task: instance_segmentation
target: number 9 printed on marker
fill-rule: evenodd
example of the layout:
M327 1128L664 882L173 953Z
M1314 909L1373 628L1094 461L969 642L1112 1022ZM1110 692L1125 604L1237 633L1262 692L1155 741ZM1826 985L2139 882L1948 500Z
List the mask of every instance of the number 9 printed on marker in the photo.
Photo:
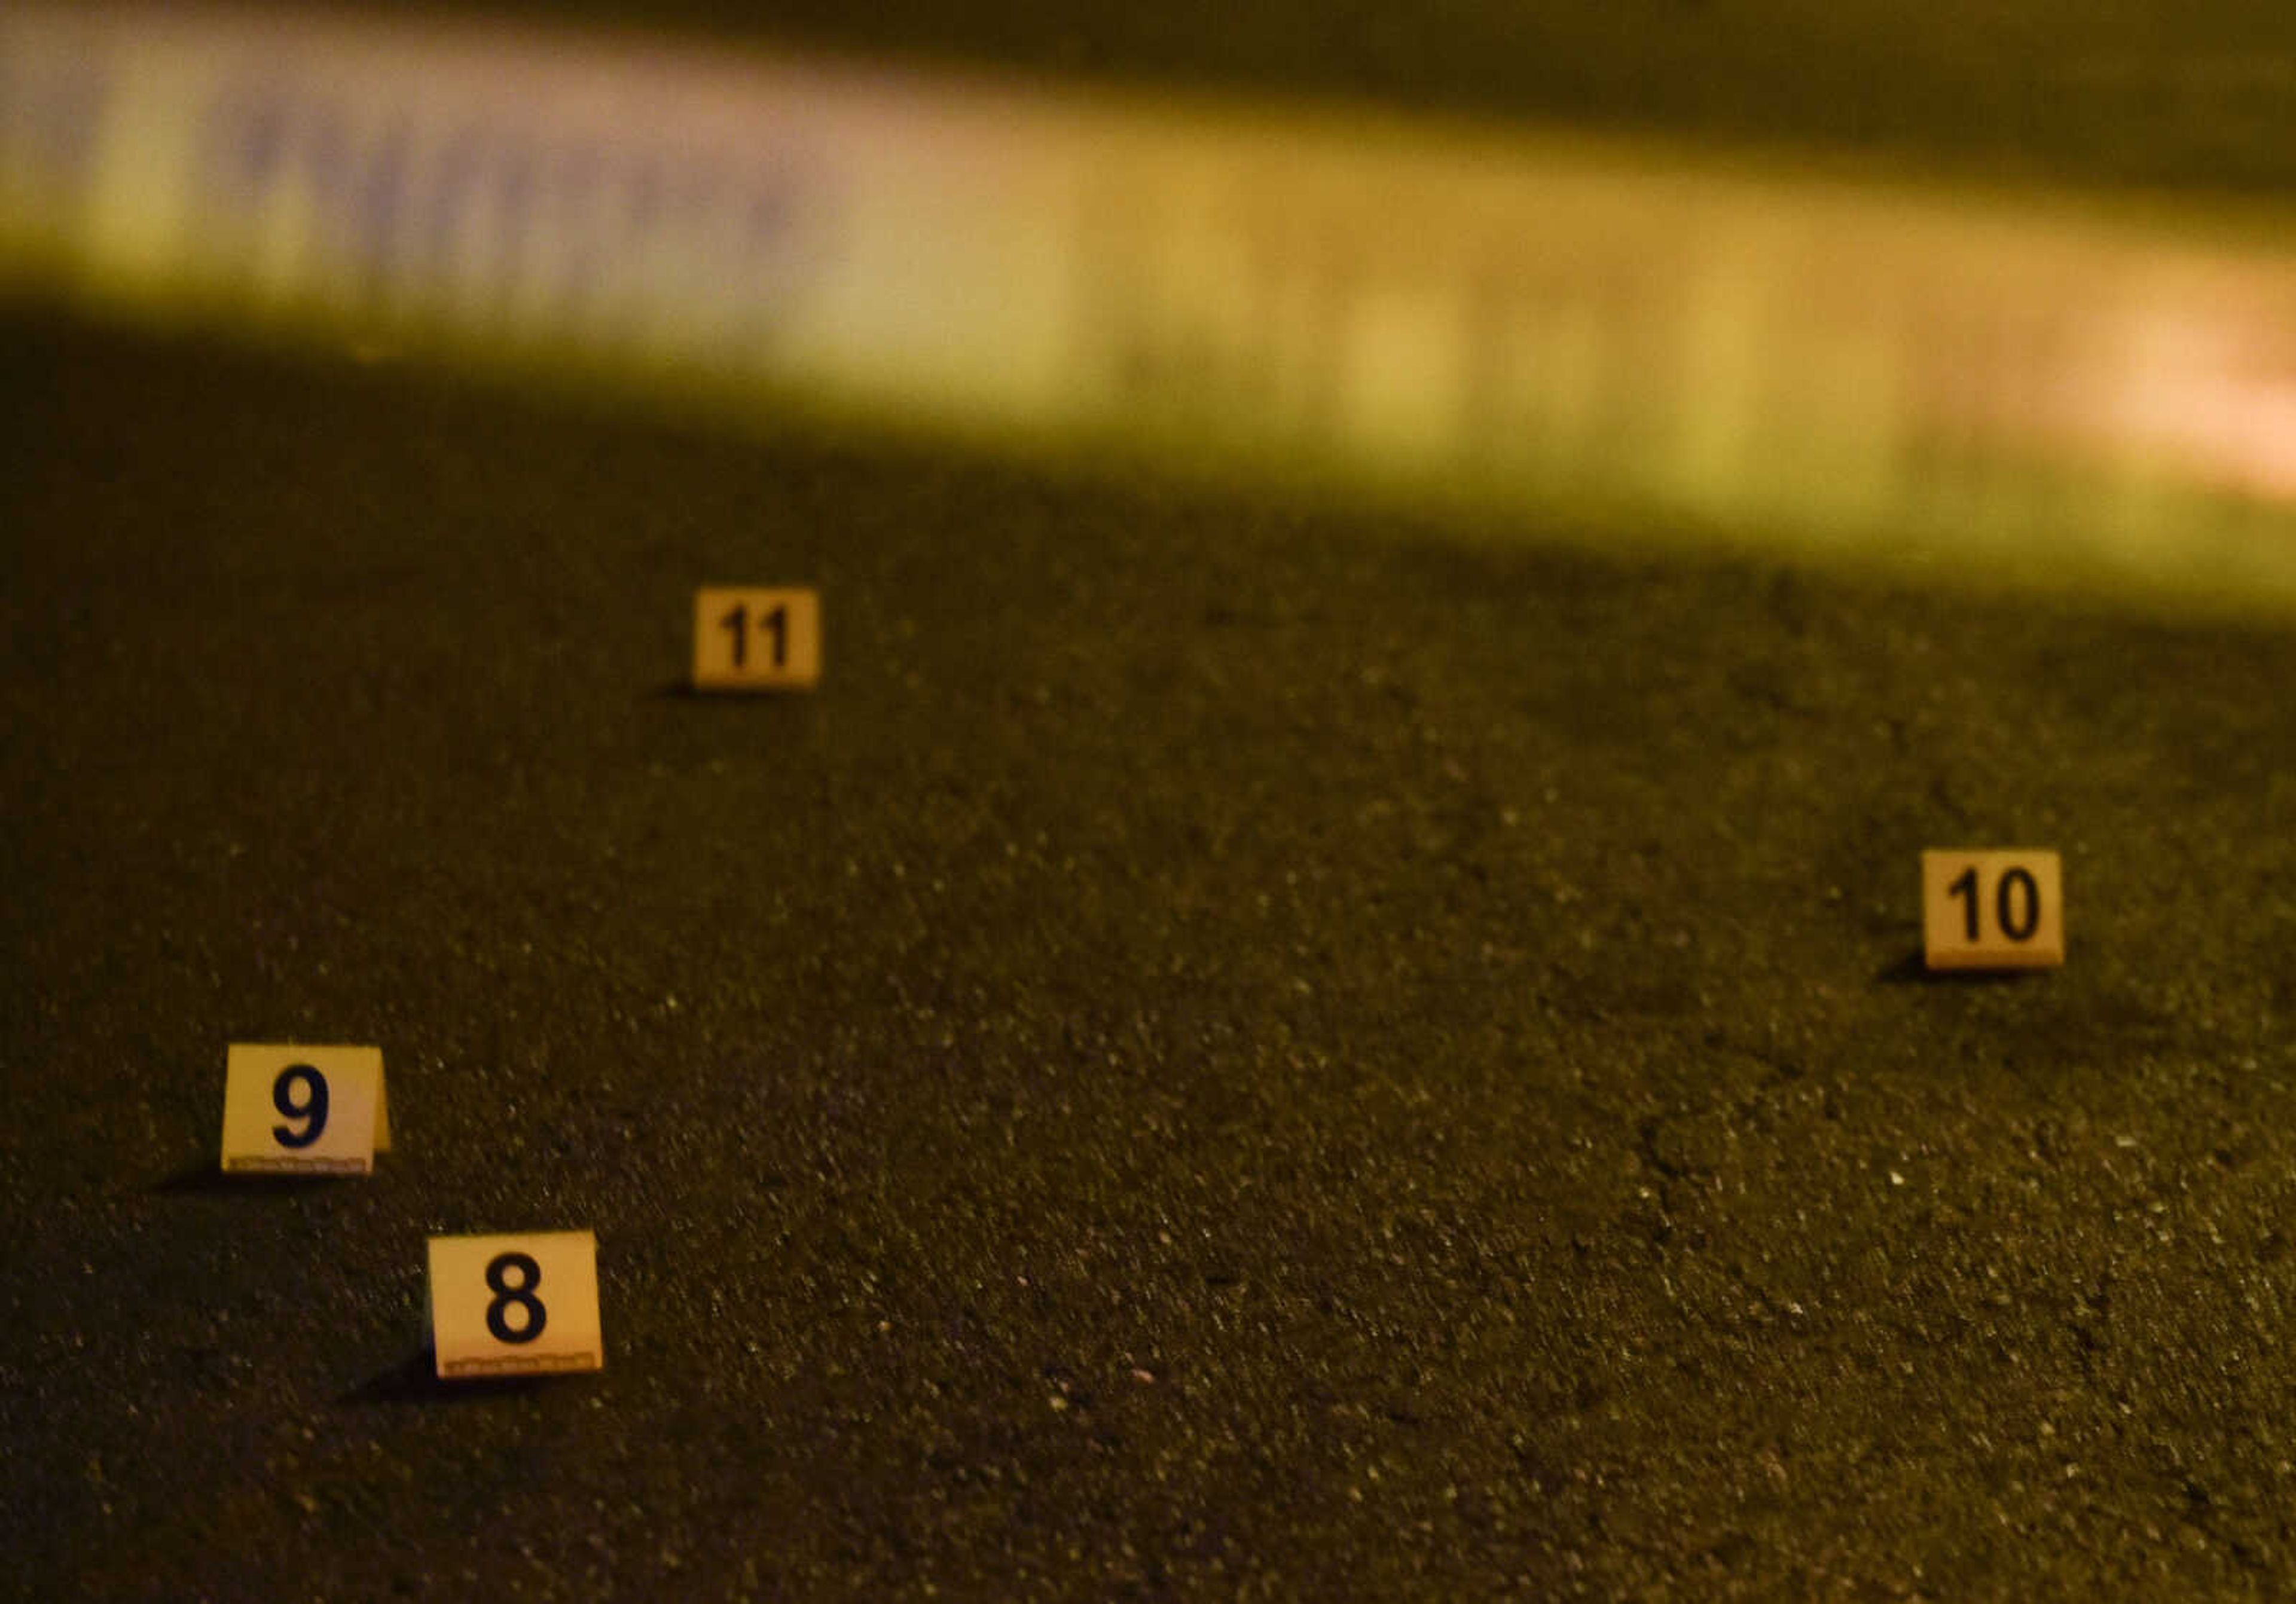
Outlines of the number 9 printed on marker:
M371 1174L375 1153L390 1147L381 1052L374 1047L232 1043L227 1049L225 1113L221 1148L222 1168L232 1174Z

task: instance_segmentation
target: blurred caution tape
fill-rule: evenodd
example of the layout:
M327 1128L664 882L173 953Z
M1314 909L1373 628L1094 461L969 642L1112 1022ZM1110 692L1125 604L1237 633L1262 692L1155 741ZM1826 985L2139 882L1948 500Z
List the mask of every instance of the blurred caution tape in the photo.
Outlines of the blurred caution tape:
M1831 176L1503 129L1124 97L474 25L31 4L0 16L0 285L136 316L441 356L755 417L800 409L1045 455L1119 458L1439 516L1482 538L1552 532L1867 561L1976 579L2296 611L2296 239L2268 225Z

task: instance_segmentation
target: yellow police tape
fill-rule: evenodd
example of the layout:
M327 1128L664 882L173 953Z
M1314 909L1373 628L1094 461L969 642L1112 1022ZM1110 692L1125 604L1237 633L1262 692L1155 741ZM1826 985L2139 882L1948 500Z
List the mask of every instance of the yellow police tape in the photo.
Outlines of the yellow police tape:
M2269 215L2243 223L1844 179L1505 130L1144 101L480 27L33 5L0 18L0 282L166 321L213 322L571 378L743 417L807 409L1040 454L1105 455L1446 515L1470 535L1721 545L2201 605L2296 610L2296 253Z

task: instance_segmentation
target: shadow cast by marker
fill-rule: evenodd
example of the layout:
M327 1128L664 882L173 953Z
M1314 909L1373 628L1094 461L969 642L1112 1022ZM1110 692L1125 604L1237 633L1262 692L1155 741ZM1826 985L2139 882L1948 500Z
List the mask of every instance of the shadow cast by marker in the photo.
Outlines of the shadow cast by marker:
M325 1190L360 1177L326 1174L249 1174L225 1172L216 1159L211 1158L186 1166L149 1186L150 1192L165 1195L216 1195L263 1196L301 1195Z
M426 1345L401 1362L370 1378L335 1400L341 1406L433 1404L475 1402L541 1391L562 1376L535 1375L447 1380L437 1376L434 1349Z
M798 707L807 702L807 696L794 693L785 687L734 687L704 689L697 686L688 678L680 678L659 683L644 693L647 700L737 707L768 707L782 703Z
M1923 948L1915 948L1876 972L1873 978L1878 984L1953 986L2012 986L2031 978L2031 971L1988 970L1939 970L1929 968Z

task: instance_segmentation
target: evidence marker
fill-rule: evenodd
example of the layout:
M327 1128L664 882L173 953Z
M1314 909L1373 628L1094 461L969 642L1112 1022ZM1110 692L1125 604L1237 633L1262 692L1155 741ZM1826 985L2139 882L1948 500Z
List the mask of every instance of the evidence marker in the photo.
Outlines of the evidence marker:
M695 593L693 683L696 690L760 691L811 689L819 680L821 652L819 593L801 588L703 587Z
M380 1047L230 1043L228 1050L220 1167L233 1174L371 1174L375 1152L389 1150L390 1142L382 1056Z
M2038 969L2061 966L2064 960L2061 858L2055 851L2035 849L1953 850L1926 850L1922 854L1925 963L1934 970Z
M429 1238L427 1298L438 1378L447 1379L590 1371L603 1369L603 1343L593 1232L570 1231L474 1236L441 1236Z

